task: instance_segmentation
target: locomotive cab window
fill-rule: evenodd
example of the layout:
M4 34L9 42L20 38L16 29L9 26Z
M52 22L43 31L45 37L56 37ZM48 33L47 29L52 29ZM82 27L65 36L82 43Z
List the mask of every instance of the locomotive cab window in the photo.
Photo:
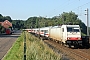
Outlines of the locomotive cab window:
M79 32L79 27L67 27L67 32Z
M64 32L64 28L62 28L62 32Z
M45 33L48 33L48 30L45 30Z
M43 30L40 31L43 32Z
M39 30L36 31L39 32Z

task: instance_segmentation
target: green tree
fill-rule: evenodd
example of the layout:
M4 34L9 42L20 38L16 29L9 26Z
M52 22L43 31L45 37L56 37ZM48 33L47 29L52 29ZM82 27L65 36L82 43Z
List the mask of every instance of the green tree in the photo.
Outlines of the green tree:
M4 20L3 16L0 14L0 22L3 22Z
M4 20L8 20L8 21L12 22L12 20L10 16L4 16Z

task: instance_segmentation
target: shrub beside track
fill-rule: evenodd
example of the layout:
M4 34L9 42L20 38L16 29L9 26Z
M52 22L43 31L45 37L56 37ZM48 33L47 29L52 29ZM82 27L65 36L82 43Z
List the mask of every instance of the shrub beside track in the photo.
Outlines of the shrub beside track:
M53 50L49 48L46 44L43 44L45 43L36 37L28 33L26 35L26 41L27 45L26 43L27 47L26 46L27 50L27 59L25 60L60 60L60 56L53 52Z

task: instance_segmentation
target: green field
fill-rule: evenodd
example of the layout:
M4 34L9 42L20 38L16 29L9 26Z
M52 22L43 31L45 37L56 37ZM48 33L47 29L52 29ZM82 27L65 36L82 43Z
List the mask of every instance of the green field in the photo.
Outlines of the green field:
M44 42L34 36L29 33L25 32L25 35L24 34L23 32L20 37L18 39L13 45L13 46L9 51L7 55L5 56L3 60L25 60L23 59L24 49L24 36L27 36L26 37L26 60L62 60L59 58L61 58L58 54L54 53L52 49L51 49L45 44L44 43Z

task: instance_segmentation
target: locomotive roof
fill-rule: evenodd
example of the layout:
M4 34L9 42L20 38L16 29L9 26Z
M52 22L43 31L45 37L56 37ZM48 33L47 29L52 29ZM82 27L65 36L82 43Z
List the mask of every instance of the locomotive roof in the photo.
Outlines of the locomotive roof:
M64 25L62 26L71 27L79 27L79 25Z

